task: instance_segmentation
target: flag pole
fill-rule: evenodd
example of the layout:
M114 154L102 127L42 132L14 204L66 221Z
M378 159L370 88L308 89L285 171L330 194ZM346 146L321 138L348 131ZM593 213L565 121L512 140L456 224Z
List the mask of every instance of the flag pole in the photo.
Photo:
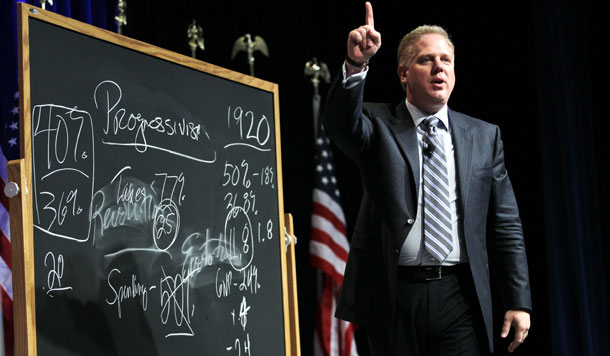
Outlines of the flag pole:
M315 56L312 60L306 62L305 66L304 73L306 77L311 77L310 80L314 88L314 92L312 100L313 112L314 141L318 136L319 114L321 98L319 93L319 89L320 79L324 80L327 84L330 83L330 74L327 65L323 62L319 62Z
M330 75L326 65L315 58L305 64L305 75L310 77L314 88L313 102L315 139L314 144L316 153L315 162L315 180L312 198L312 217L310 241L310 265L317 270L318 281L317 286L316 329L314 333L313 348L313 356L358 356L354 338L354 326L348 322L340 320L334 316L338 300L338 292L343 280L343 274L349 250L345 215L341 206L340 197L335 171L331 143L323 129L320 120L321 98L319 88L321 80L330 83Z

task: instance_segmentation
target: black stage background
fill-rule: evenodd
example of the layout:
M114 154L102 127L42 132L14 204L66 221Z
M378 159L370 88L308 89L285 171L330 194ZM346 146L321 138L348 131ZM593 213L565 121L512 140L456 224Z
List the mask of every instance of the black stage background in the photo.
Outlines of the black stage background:
M534 302L533 327L528 340L518 351L524 355L600 355L608 353L608 300L603 287L608 280L608 256L607 227L598 223L608 216L608 188L602 183L608 180L608 170L602 157L604 142L601 114L602 92L607 82L598 76L607 70L603 59L600 9L584 2L550 1L531 2L455 2L448 4L433 2L374 2L375 27L381 32L383 45L371 63L365 100L398 102L405 99L396 76L395 47L405 33L419 24L439 24L450 32L456 47L456 86L450 104L451 108L499 125L503 134L506 162L516 193L524 226ZM246 57L243 52L233 61L230 57L233 42L245 33L262 36L269 46L270 58L256 55L256 76L279 84L285 209L294 215L296 225L299 299L303 355L310 355L314 323L315 273L308 265L308 245L313 177L312 85L303 75L304 63L314 57L327 64L333 76L337 74L345 54L347 33L364 22L364 2L354 1L265 2L217 1L152 2L148 0L129 0L127 35L180 53L189 54L186 37L187 26L194 19L203 26L206 50L198 56L201 60L247 73ZM350 232L357 211L361 192L354 165L336 151L340 187ZM508 343L499 341L497 354L504 354ZM495 318L498 325L501 321L502 311L498 309ZM368 354L365 345L360 345L360 355ZM582 226L598 226L591 230Z
M517 350L520 355L608 355L608 297L604 286L608 284L608 227L600 222L608 217L608 170L602 150L606 145L607 126L602 126L602 97L607 91L607 57L602 54L602 15L599 7L585 1L546 0L534 2L377 2L373 3L376 29L381 32L383 45L371 62L365 100L399 102L405 99L396 75L396 45L405 33L420 24L439 24L450 32L456 47L456 87L449 104L451 108L499 125L502 129L507 167L517 196L525 232L534 303L533 324L528 341ZM270 58L256 54L256 76L279 84L285 209L294 215L298 239L297 251L301 341L304 355L311 355L314 321L315 273L307 263L314 164L311 98L313 91L311 83L303 74L305 62L315 57L327 64L333 76L337 74L345 54L347 32L364 23L364 4L359 1L310 1L306 2L240 1L174 1L128 0L126 35L189 56L186 31L193 18L203 26L206 50L197 56L206 62L247 73L245 52L230 60L233 41L246 33L263 36L269 46ZM335 151L344 206L350 231L357 212L361 191L354 164ZM506 354L507 341L498 341L496 354ZM499 308L495 316L499 335L502 312ZM360 354L367 355L366 345L361 343Z

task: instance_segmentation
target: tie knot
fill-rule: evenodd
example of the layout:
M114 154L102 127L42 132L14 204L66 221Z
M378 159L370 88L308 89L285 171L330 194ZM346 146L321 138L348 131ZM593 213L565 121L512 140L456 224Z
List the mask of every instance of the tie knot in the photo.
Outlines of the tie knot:
M420 125L423 131L427 133L432 136L436 136L436 129L440 121L437 117L432 115L427 117L422 121Z

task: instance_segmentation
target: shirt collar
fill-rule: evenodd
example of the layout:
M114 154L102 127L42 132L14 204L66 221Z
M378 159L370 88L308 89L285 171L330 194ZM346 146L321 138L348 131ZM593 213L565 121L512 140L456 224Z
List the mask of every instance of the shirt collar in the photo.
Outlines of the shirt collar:
M421 122L427 117L430 116L411 103L406 99L405 100L406 106L413 120L415 127L418 127ZM442 122L447 130L448 132L449 125L448 110L448 106L445 104L437 113L433 114L435 116Z

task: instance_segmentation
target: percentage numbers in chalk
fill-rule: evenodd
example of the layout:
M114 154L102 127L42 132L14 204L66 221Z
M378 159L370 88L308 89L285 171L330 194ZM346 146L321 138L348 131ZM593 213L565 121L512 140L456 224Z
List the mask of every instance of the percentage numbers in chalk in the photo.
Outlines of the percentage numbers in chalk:
M40 192L40 196L47 196L49 200L43 207L43 211L50 211L53 218L49 224L48 229L51 229L55 221L59 225L63 224L67 215L76 216L80 214L84 211L77 203L78 189L71 189L68 193L62 192L60 198L57 200L55 194L45 191Z
M256 204L256 194L251 190L248 192L244 193L241 195L238 193L234 193L230 192L225 195L224 200L227 204L226 210L236 212L235 208L241 208L247 214L252 211L256 215L258 214L258 210L255 208Z
M48 288L46 293L52 297L54 296L49 293L60 291L72 290L72 287L66 286L62 286L62 280L64 273L64 260L63 255L59 254L56 259L55 256L52 252L48 252L44 259L44 266L51 268L47 276L47 286Z
M252 171L248 162L244 159L239 164L235 164L225 161L222 186L231 186L236 187L240 186L247 189L251 187L253 179L255 183L260 180L260 185L270 187L273 189L275 188L274 179L274 171L273 167L268 165L264 167L259 171Z
M34 121L34 137L44 135L40 142L46 142L46 165L48 170L58 169L60 167L70 166L81 159L87 159L88 154L86 149L79 151L80 136L84 129L85 118L90 118L89 114L85 112L76 110L76 108L70 108L51 105L48 110L55 109L52 116L48 111L48 118L44 118L42 111L44 107L36 106L33 111Z
M271 188L275 188L274 181L274 174L273 167L269 166L265 166L261 171L260 180L262 186L271 186Z
M222 183L223 187L228 185L235 186L241 185L246 188L250 188L251 184L251 180L248 175L249 164L244 159L239 165L226 162L225 163L223 178L227 179Z

